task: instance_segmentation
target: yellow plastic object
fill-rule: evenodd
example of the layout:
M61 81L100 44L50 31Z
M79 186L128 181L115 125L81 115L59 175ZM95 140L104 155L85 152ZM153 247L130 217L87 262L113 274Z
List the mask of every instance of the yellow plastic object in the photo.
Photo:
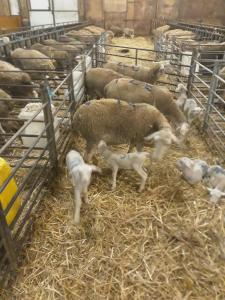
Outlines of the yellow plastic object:
M17 190L17 186L15 180L12 178L8 184L5 188L3 192L0 193L0 201L3 209L5 209L13 196L15 194ZM0 187L11 173L11 169L8 163L2 158L0 158ZM6 221L9 226L15 217L20 206L20 201L19 197L18 197L10 209L6 217Z

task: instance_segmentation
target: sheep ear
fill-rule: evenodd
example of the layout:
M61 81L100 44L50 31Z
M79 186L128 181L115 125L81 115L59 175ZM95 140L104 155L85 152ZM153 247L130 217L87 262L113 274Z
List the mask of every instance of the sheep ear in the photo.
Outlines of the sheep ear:
M207 189L210 193L214 190L212 188L207 187Z
M158 133L156 132L152 134L143 138L147 141L153 140L151 139L156 139L158 137Z
M172 133L171 132L171 137L172 141L176 143L176 144L180 144L180 142L178 138Z

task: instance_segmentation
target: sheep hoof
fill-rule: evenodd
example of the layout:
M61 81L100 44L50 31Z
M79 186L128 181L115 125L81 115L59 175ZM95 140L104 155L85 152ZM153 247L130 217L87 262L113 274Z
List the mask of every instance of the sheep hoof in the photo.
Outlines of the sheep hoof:
M138 189L138 193L139 193L143 192L144 188L139 187L141 188Z
M89 204L89 199L88 198L84 198L84 202L85 204Z
M73 220L73 224L76 225L78 225L80 223L80 219L78 218L74 218Z
M112 188L111 186L111 191L115 191L116 189L117 188L113 186Z

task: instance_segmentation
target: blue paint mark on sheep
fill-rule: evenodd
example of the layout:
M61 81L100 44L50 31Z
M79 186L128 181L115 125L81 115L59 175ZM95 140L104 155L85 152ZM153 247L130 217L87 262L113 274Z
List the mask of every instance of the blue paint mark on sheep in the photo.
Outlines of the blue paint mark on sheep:
M85 101L85 105L89 106L91 103L91 101L87 101L86 103Z
M152 86L146 83L145 83L144 87L147 91L151 91L152 90Z

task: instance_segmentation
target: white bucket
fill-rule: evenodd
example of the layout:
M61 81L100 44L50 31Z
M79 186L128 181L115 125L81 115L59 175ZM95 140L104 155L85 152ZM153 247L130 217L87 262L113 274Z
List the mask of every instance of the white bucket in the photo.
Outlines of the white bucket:
M92 58L90 56L86 56L86 71L90 70L92 67Z
M33 121L27 126L23 132L23 134L31 135L35 135L39 136L43 130L45 126L44 119L44 114L43 109L34 119L34 121L43 121L41 122L33 122ZM28 122L37 112L41 108L42 104L43 103L29 103L22 109L18 117L20 119ZM37 137L22 137L22 139L24 146L29 147L30 147L34 144L37 139ZM41 138L37 144L36 143L35 147L45 148L47 143L47 139L45 138ZM54 129L58 126L60 119L56 117L54 119ZM56 141L58 140L59 136L59 127L55 133L55 137ZM51 104L52 109L52 113L54 113L56 108L52 105ZM46 135L46 131L45 133L42 135Z
M82 100L82 94L84 94L84 76L82 72L80 71L73 71L73 83L74 93L75 101L78 102Z

